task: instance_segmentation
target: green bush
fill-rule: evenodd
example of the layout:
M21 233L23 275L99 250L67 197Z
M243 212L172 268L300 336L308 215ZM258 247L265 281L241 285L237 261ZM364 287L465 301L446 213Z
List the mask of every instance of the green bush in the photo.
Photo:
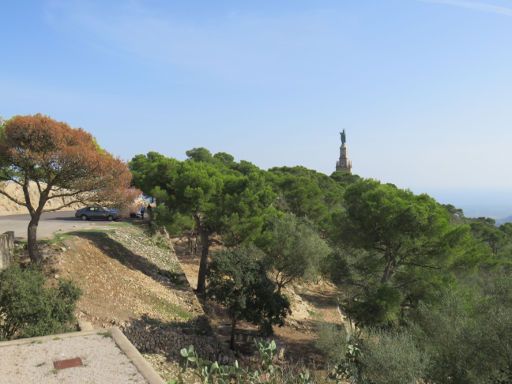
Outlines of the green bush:
M245 320L260 326L262 333L268 335L272 333L272 324L283 326L285 317L289 314L289 302L287 298L276 291L276 285L268 278L266 268L261 259L261 251L252 246L248 246L224 250L216 254L211 263L208 273L209 279L208 296L227 308L232 324L230 347L234 349L235 328L238 321Z
M512 383L512 283L508 276L502 277L498 274L491 274L482 279L481 287L477 289L472 281L470 286L461 285L458 290L454 290L443 295L439 305L420 306L417 321L417 339L432 357L426 378L430 382L439 383L448 382L458 384L491 384Z
M298 217L291 213L287 213L281 217L275 218L269 223L269 227L258 242L261 248L266 254L265 263L273 271L272 275L279 291L291 282L300 278L313 279L317 277L319 272L320 266L330 253L331 249L327 243L307 220Z
M317 348L321 350L327 361L329 363L334 365L342 363L346 358L348 350L349 341L347 333L344 327L340 327L333 324L322 324L319 328L318 338L315 343Z
M397 322L400 314L401 306L400 306L402 298L398 289L388 284L382 284L374 289L368 290L365 297L347 303L344 307L344 309L350 317L359 320L359 324L365 326L378 326L389 325Z
M364 382L375 384L417 384L424 376L428 361L426 355L416 347L413 338L410 334L405 332L399 333L379 331L375 331L370 333L363 343L361 354L359 358L360 370Z
M60 280L57 287L46 287L44 274L35 268L22 269L16 265L0 272L0 339L4 340L45 335L68 331L71 329L71 324L74 319L74 311L76 303L80 295L80 290L71 281Z

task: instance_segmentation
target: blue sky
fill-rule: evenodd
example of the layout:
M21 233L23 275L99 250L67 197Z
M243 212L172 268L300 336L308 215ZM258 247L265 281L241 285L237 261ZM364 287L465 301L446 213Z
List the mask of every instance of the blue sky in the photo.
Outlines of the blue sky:
M92 132L105 148L124 159L152 150L183 159L185 150L203 145L214 152L224 151L263 167L300 164L327 173L333 172L339 149L339 131L345 128L355 173L433 195L444 202L451 202L476 215L502 216L512 213L512 178L508 176L512 165L512 0L389 0L175 1L153 0L123 1L27 1L21 0L2 3L0 79L0 116L41 112Z

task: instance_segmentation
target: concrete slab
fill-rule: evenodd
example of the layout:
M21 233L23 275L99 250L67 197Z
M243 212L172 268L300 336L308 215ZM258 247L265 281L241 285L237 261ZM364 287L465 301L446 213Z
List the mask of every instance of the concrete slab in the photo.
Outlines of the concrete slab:
M98 330L63 334L17 340L0 343L0 384L24 384L29 383L52 384L72 384L79 383L102 384L106 383L113 384L164 384L164 382L118 328ZM83 365L61 369L55 369L54 362L59 361L80 359Z

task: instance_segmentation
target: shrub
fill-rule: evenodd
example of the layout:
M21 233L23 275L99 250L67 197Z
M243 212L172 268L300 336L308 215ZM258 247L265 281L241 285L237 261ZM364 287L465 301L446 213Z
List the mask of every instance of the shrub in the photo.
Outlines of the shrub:
M369 334L362 345L362 351L359 359L360 369L364 381L374 384L416 384L424 375L428 360L425 354L417 348L411 335L405 332L398 333L379 331L374 331Z
M333 324L322 324L319 329L318 338L316 342L316 347L322 351L328 363L335 364L340 364L345 360L348 349L348 338L347 333L344 327L340 327Z
M267 335L272 333L272 325L276 324L281 326L289 312L289 303L286 297L277 292L275 285L268 277L266 269L261 260L260 252L255 247L239 247L217 253L210 266L208 273L209 279L208 296L226 307L231 319L231 337L230 346L234 350L234 339L236 323L240 320L246 320L260 326L263 333Z
M301 219L290 213L289 213L280 218L276 218L270 223L270 227L259 240L261 248L267 255L265 263L274 270L273 278L278 287L279 291L288 284L294 280L301 278L311 279L317 276L321 265L323 261L329 254L331 250L326 241L319 235L308 221Z
M509 277L491 274L483 279L483 287L479 288L461 285L457 290L445 293L438 305L423 306L419 307L417 322L417 338L432 357L426 378L432 382L445 382L449 379L453 384L499 384L512 382L512 284Z
M399 290L387 284L383 284L366 292L366 296L347 303L344 309L352 318L359 320L359 324L366 326L377 326L388 325L396 322L399 317L401 308L400 304L402 299Z
M60 280L57 287L45 287L45 278L41 271L34 268L22 269L16 265L0 272L0 340L6 340L18 338L39 336L67 331L71 329L70 325L74 318L74 311L76 303L80 295L80 290L71 281Z

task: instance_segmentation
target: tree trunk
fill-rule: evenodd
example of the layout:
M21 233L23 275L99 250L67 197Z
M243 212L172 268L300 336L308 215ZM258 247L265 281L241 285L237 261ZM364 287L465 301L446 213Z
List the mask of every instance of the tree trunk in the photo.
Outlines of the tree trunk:
M36 264L40 264L42 260L41 256L38 249L37 242L37 229L40 217L40 214L34 214L31 219L28 226L27 236L28 244L28 250L30 258L32 263Z
M394 270L396 265L395 258L388 254L387 256L386 254L386 260L387 260L384 272L381 279L381 283L385 283L389 281L393 275L394 274Z
M231 326L230 346L231 351L232 350L235 350L235 340L236 322L236 316L233 316Z
M277 271L274 279L276 284L277 289L277 293L279 293L280 295L282 287L280 277L281 272L279 271Z
M201 248L201 255L199 271L198 275L197 288L197 293L201 295L205 293L206 281L206 277L208 265L209 243L209 232L205 228L201 226L200 230Z

